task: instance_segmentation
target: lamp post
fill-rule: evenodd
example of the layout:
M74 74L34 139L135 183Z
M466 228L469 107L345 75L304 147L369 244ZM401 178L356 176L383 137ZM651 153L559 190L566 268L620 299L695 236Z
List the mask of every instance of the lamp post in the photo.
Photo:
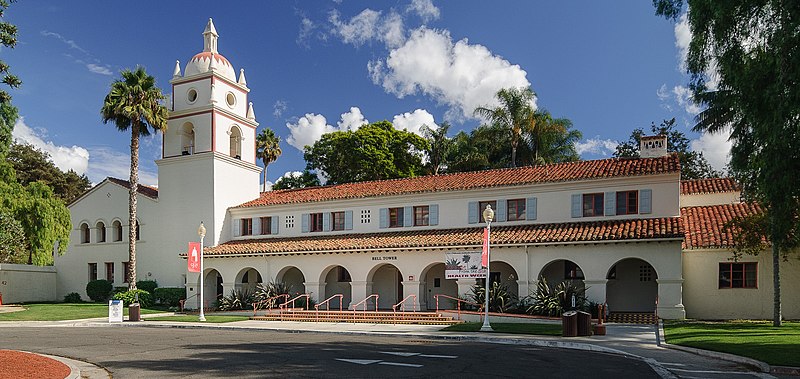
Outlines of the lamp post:
M483 324L480 331L493 331L493 330L489 322L489 305L490 283L490 247L491 223L494 216L494 212L488 203L483 213L483 217L487 224L487 238L486 242L487 258L486 270L487 270L485 285L485 291L484 295L485 299L485 312Z
M204 297L203 293L204 287L204 274L203 251L203 241L206 234L206 230L202 221L198 229L198 234L200 237L200 252L199 256L200 262L200 306L199 321L203 322L207 320L204 315Z

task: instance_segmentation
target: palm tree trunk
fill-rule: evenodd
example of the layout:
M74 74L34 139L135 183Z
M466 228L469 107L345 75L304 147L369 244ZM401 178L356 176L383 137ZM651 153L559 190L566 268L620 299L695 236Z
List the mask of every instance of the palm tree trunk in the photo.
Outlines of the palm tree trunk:
M136 214L137 206L138 180L138 161L139 139L140 127L138 121L134 121L132 125L131 150L131 162L129 200L129 260L128 271L129 281L128 286L129 290L133 290L137 289L136 284L136 256L135 256L137 232L137 222Z
M266 192L267 173L266 163L265 166L263 173L263 188L262 192Z
M517 145L517 141L513 140L512 141L512 150L511 163L511 167L514 168L516 167L516 163Z
M772 245L773 281L774 290L773 297L774 304L773 315L773 326L778 327L782 325L781 299L780 276L780 253L777 244L773 243ZM774 237L771 240L776 241Z

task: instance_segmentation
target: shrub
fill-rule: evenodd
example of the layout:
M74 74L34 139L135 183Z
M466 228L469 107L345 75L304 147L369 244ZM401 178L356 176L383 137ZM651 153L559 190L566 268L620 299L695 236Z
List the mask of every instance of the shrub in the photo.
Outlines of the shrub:
M271 299L272 298L278 295L285 294L289 294L291 290L290 286L283 282L271 282L265 285L263 284L258 284L253 295L253 302L262 302L268 299L272 300L259 304L261 309L268 309L276 307L281 302L285 301L285 299Z
M81 303L83 302L80 294L76 292L74 292L67 294L64 298L64 303Z
M535 296L534 294L533 304L528 308L527 313L549 316L559 316L565 311L572 308L572 298L575 297L575 309L585 309L587 301L585 294L585 288L580 287L572 281L563 281L552 288L543 277L539 282Z
M124 292L128 291L128 287L126 286L120 286L118 287L114 287L113 292L113 294L120 293L120 292Z
M242 288L244 289L231 290L230 294L221 298L218 303L217 308L220 310L239 310L251 308L254 298L253 292L247 288Z
M107 300L111 295L113 289L113 285L109 280L94 280L89 282L86 287L86 291L87 295L92 301L97 302L102 302Z
M153 295L155 289L158 287L158 286L157 282L153 280L143 280L141 281L137 281L136 285L137 289L140 289L148 292Z
M113 299L118 300L122 300L125 306L128 306L136 301L137 296L138 294L138 302L142 308L147 308L153 305L152 298L150 293L140 289L118 293L113 296Z
M154 302L158 304L170 307L178 307L181 300L186 298L186 290L183 288L156 288L152 294Z
M503 313L514 307L517 301L517 296L510 292L507 285L502 285L496 282L492 282L489 294L489 311ZM472 301L481 305L485 304L485 299L484 295L486 287L475 284L472 288Z

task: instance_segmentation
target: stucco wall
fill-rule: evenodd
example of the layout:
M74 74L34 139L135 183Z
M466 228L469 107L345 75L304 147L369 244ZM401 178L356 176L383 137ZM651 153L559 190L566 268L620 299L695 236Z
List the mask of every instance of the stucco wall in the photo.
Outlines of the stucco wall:
M62 299L56 296L56 269L52 266L43 266L45 267L15 264L0 264L0 292L3 304L7 304L27 302L54 301Z
M740 196L740 192L737 191L733 192L711 193L684 195L680 195L680 207L716 205L738 203L741 201Z

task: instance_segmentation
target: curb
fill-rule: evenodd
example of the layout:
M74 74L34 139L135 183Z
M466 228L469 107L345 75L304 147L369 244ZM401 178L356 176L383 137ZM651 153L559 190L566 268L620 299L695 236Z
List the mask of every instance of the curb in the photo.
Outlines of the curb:
M23 351L27 353L34 354L52 359L64 364L70 368L70 374L64 379L79 379L83 378L96 379L101 379L111 378L111 375L103 368L99 366L86 362L64 357L34 352Z

